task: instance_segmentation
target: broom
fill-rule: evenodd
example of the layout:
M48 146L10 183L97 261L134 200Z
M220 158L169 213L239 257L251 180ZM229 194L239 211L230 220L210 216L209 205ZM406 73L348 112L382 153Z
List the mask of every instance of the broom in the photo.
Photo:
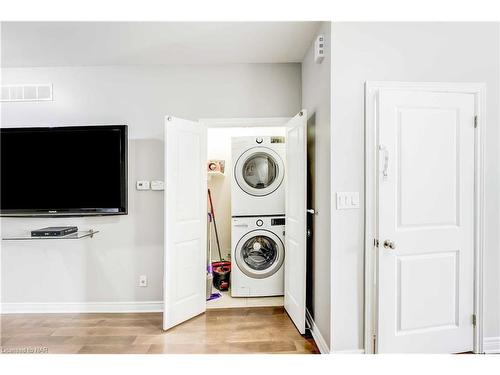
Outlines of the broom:
M210 206L210 214L213 221L216 239L217 246L219 255L219 259L222 263L223 259L221 253L221 251L218 233L216 221L215 214L212 201L211 192L209 188L208 190L208 194Z

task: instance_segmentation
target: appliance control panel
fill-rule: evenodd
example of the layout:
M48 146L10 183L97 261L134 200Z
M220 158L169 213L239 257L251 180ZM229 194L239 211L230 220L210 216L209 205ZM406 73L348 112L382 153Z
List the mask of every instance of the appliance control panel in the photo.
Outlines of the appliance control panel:
M285 138L282 136L273 136L275 137L271 137L271 141L272 145L274 143L285 143Z
M274 218L272 219L271 220L271 224L272 226L279 225L285 225L285 218Z

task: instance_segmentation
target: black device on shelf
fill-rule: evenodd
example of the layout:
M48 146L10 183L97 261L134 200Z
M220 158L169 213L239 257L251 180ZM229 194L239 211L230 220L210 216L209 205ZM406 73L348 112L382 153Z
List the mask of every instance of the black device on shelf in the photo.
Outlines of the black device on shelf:
M31 236L34 237L56 237L65 236L72 233L76 233L79 229L75 226L68 226L66 227L48 227L31 231Z
M0 216L77 216L100 215L120 215L127 214L127 148L128 138L126 125L98 125L92 126L39 127L1 128L0 133Z

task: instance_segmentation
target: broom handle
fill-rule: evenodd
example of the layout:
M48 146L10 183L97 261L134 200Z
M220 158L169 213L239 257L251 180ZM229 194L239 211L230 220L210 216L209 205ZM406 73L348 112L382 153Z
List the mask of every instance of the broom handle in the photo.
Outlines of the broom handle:
M219 239L216 221L215 214L212 201L211 192L209 188L208 190L208 194L211 211L211 213L213 220L216 238L216 241L218 249L219 257L220 261L224 260L223 259L221 255L221 252Z

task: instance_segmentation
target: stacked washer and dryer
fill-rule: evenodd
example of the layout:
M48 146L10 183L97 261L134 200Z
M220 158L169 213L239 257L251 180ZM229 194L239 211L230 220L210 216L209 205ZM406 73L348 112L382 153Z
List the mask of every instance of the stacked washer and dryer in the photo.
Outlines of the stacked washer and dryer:
M238 137L232 138L232 157L233 177L231 183L232 241L231 256L233 264L231 274L231 296L236 297L275 296L284 294L285 217L285 138L278 136L268 136L266 137Z

